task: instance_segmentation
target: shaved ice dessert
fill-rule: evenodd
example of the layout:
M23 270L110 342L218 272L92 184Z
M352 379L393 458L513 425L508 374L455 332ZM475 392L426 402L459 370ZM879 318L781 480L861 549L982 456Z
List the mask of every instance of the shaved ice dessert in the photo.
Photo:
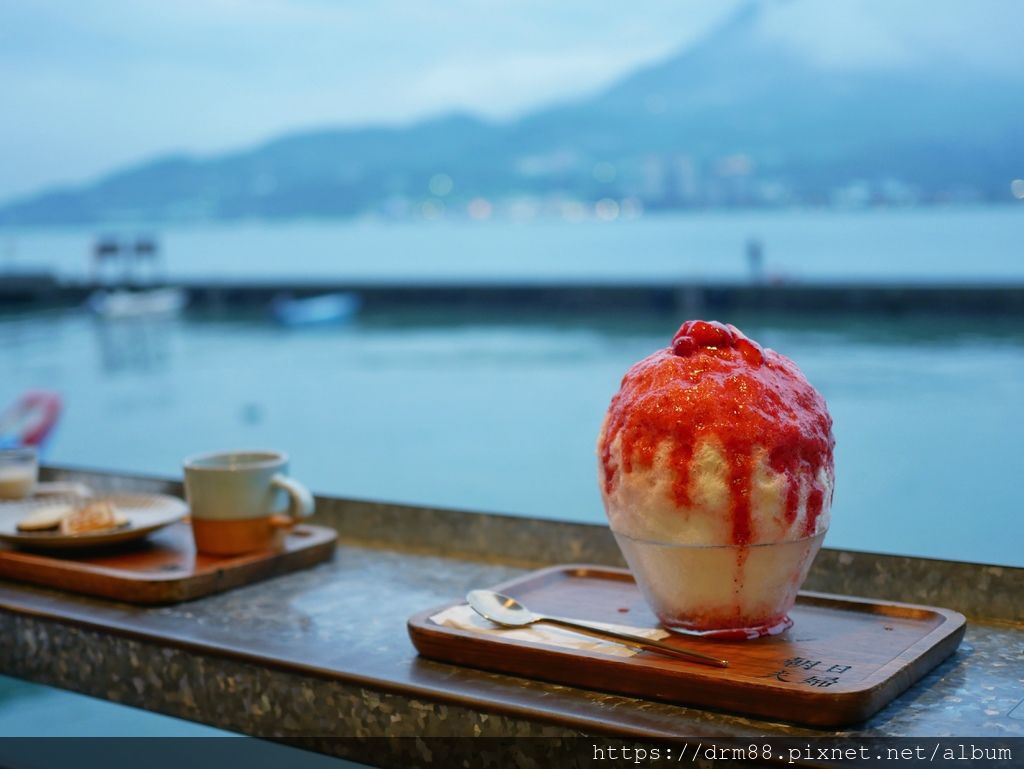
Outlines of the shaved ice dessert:
M683 632L724 637L749 638L781 632L792 624L787 615L827 532L834 482L832 422L824 400L791 360L752 341L731 325L692 319L683 324L668 347L658 350L629 369L607 412L598 441L600 489L610 525L645 598L666 627Z

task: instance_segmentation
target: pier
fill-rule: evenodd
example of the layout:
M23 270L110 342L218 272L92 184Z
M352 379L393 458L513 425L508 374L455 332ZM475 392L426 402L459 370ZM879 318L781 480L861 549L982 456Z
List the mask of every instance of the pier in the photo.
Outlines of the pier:
M336 292L358 293L365 311L416 308L442 308L468 311L524 308L544 312L623 311L661 311L690 316L753 312L805 314L958 314L980 316L1024 316L1024 284L967 285L867 283L789 283L780 285L718 282L643 283L581 282L458 282L416 283L347 281L223 282L198 280L158 284L180 287L188 293L190 308L197 310L245 310L265 306L278 294L304 297ZM66 281L49 274L14 273L0 276L0 309L34 310L74 307L83 303L94 291L112 286L98 281Z

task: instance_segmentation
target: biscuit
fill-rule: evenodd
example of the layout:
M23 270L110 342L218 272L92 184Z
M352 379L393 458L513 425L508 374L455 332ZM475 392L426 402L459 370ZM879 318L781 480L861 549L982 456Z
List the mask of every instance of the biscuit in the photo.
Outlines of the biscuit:
M17 523L17 530L25 532L31 532L44 531L58 528L63 520L74 512L74 508L66 504L53 504L34 509L27 517Z

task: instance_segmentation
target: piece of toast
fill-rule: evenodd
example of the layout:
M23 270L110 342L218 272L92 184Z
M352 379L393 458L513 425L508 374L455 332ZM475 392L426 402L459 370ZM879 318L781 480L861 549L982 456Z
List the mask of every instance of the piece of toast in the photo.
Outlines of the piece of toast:
M86 533L92 533L116 529L128 523L128 518L124 514L117 510L113 504L107 501L99 501L87 505L76 510L71 514L60 521L60 532L65 535L76 535Z

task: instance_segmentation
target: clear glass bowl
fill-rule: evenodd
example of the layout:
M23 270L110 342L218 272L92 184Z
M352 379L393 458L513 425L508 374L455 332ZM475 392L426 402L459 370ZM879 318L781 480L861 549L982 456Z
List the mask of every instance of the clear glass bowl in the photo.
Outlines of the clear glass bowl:
M744 546L730 545L687 545L639 540L617 532L613 533L646 601L666 628L677 632L723 638L753 638L780 633L792 626L788 614L825 536L825 532L800 540Z

